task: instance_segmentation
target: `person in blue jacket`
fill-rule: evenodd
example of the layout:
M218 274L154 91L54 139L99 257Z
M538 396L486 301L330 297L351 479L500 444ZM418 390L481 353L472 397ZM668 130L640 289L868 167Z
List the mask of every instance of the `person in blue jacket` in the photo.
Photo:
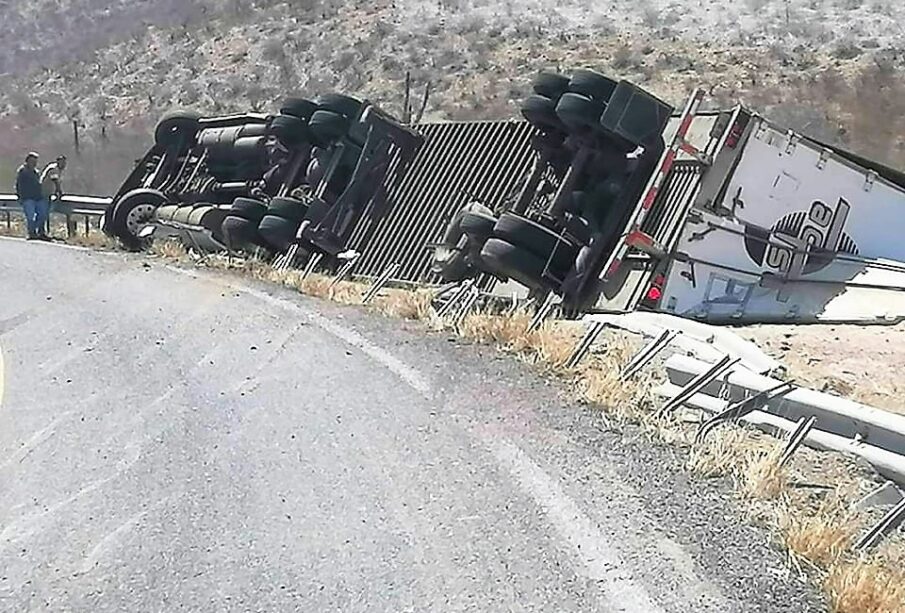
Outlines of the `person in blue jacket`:
M27 239L50 240L45 232L50 203L44 197L37 166L39 157L37 153L31 152L26 156L24 164L18 169L16 179L16 193L26 219L27 233Z

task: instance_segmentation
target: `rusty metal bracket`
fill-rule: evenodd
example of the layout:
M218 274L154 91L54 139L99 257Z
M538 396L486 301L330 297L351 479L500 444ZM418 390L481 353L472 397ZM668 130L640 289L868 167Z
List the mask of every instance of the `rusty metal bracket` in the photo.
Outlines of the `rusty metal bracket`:
M787 393L795 387L793 382L785 382L750 397L735 404L701 424L695 438L696 445L702 443L712 430L722 423L739 420L751 413L765 407L768 402L776 397Z
M323 254L317 253L311 256L308 261L303 271L302 275L301 280L305 280L317 268L321 262L323 258Z
M709 369L693 379L674 397L664 404L662 408L658 411L657 416L661 417L671 412L680 406L711 383L728 372L733 367L740 362L740 358L732 358L727 355Z
M903 499L882 518L877 524L858 539L854 546L855 552L866 552L878 545L883 539L899 527L905 520L905 499Z
M661 335L645 346L625 365L620 374L620 380L624 381L629 379L642 370L648 364L678 336L679 332L674 330L664 330Z
M794 454L801 446L804 442L807 436L816 424L817 419L815 415L808 418L802 417L797 423L795 430L791 433L787 444L780 459L779 464L780 467L786 466Z
M380 291L399 270L402 266L398 263L393 263L375 280L369 289L362 298L362 304L367 304L377 296Z
M342 281L349 276L355 265L358 261L361 255L360 253L355 253L348 257L335 276L328 288L332 290L335 287Z
M565 364L566 368L571 369L577 367L586 354L588 353L593 344L607 325L602 322L596 321L591 324L586 331L584 337L580 340L575 349Z
M560 304L560 299L556 294L549 293L546 298L530 323L527 332L530 333L539 329L551 314L554 308Z
M474 283L474 279L469 279L459 284L458 283L458 288L442 307L437 312L437 316L442 319L446 317L459 302L467 295Z

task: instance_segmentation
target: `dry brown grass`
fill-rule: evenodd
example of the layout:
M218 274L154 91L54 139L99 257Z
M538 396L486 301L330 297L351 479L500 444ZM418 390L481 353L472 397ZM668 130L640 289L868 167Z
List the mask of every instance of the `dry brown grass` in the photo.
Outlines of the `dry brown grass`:
M807 509L786 500L779 503L776 507L776 520L785 545L790 552L819 569L827 571L843 560L862 526L862 521L846 507L843 501L833 494L816 508Z
M497 314L477 313L466 316L459 327L459 333L464 337L480 343L497 345L505 351L512 353L525 360L545 367L561 374L565 374L565 365L572 353L581 335L581 326L567 322L546 322L537 329L529 331L532 315L522 310L511 314Z
M77 234L66 239L66 243L88 248L104 250L112 250L120 247L116 239L110 237L100 231L92 231L88 234Z
M497 316L486 314L471 314L465 317L460 326L460 335L480 343L498 345L504 348L511 348L516 351L525 345L524 339L527 335L532 316L526 312L520 311L511 315Z
M382 291L373 301L373 306L387 316L410 320L425 320L430 317L433 292L426 290L387 289Z
M779 464L784 450L784 445L780 443L774 443L772 448L765 451L761 449L750 451L745 459L739 485L739 489L744 496L751 498L765 500L777 499L787 489L789 478L788 469Z
M692 447L688 460L689 469L705 478L709 478L739 475L743 473L745 450L751 443L752 439L749 433L741 428L718 428L699 444Z
M15 215L11 216L9 226L6 222L5 214L0 222L0 236L24 237L26 233L25 224L23 218L20 216Z
M889 561L876 557L868 558L864 557L836 564L830 571L824 583L824 588L829 597L832 613L893 613L905 611L905 570L900 566L890 566Z
M602 358L596 357L583 364L578 374L577 385L579 396L582 400L601 407L609 414L624 422L644 424L653 418L653 399L649 397L649 387L648 380L635 379L624 381L620 379L620 370L618 364L610 355Z
M75 227L75 232L70 236L64 223L60 221L60 217L54 217L51 222L50 235L66 243L89 248L107 250L118 248L117 240L111 238L93 226L88 233L84 234L84 226L80 224ZM26 228L24 220L19 214L11 216L11 223L7 226L5 215L0 221L0 236L25 237L26 233Z
M166 239L164 240L156 240L152 242L149 252L153 255L176 261L182 261L188 259L188 252L182 243L175 239Z

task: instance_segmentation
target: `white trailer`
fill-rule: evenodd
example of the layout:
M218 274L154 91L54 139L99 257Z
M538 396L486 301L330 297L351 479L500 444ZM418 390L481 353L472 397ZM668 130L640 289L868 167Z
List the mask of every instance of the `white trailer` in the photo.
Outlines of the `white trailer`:
M684 126L679 119L671 126L673 146L669 148L622 236L621 244L611 255L599 279L600 296L595 310L620 311L646 308L713 322L860 322L893 323L905 319L905 174L779 127L740 106L715 118L695 111L702 94L697 91L685 111L691 118Z

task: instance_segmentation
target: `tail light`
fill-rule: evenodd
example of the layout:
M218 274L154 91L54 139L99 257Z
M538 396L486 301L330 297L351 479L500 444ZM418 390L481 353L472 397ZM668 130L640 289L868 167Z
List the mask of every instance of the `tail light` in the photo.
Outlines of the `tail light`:
M656 286L652 286L648 291L646 300L648 301L657 303L662 297L662 289Z
M652 283L647 292L645 297L644 306L655 307L663 297L663 289L666 279L664 275L660 274L653 279Z

